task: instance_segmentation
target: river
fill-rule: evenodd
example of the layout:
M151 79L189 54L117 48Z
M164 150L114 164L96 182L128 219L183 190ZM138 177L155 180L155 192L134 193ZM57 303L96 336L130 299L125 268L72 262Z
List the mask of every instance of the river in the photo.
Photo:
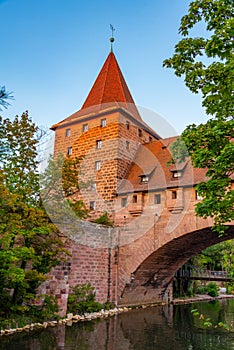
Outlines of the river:
M218 300L220 301L196 303L192 304L158 307L153 307L142 309L136 309L123 314L105 319L98 320L73 324L72 326L65 325L38 331L34 331L27 333L22 333L0 338L0 350L149 350L153 349L157 350L234 350L234 332L230 332L226 331L222 328L205 328L202 321L191 313L192 309L197 308L203 315L211 317L214 325L221 321L231 325L234 323L234 299Z

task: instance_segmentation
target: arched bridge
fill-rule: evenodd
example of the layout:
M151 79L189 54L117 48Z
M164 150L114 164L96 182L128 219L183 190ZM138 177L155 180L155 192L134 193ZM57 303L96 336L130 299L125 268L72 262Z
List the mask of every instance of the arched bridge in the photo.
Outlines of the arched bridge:
M226 240L234 238L234 223L230 224L225 234L221 236L212 229L212 220L199 218L194 215L194 210L187 210L183 212L170 213L165 209L157 219L151 214L146 214L124 226L112 228L80 221L75 224L64 221L64 229L70 238L69 248L71 256L68 261L55 268L46 282L40 289L40 293L51 293L58 298L61 316L66 313L67 298L71 287L77 284L91 283L95 288L97 300L101 302L111 301L118 305L139 305L153 303L169 302L172 298L172 284L175 272L191 258L210 246Z

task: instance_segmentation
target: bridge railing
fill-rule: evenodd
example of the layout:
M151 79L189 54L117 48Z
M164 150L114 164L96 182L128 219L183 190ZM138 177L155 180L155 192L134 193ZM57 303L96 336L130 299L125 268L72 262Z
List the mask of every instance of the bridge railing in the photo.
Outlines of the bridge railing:
M202 269L194 268L190 268L185 270L182 269L177 271L175 275L175 277L180 278L207 278L207 279L211 278L215 278L220 279L229 278L229 272L227 271L218 271Z

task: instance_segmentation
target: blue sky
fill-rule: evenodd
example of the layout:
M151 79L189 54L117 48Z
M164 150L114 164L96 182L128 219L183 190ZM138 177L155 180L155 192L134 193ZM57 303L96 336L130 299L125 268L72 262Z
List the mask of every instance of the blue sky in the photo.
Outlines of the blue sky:
M163 60L171 56L173 52L174 46L179 39L178 30L181 17L187 12L189 0L120 0L116 1L44 0L0 0L1 45L0 66L0 85L5 85L8 90L13 91L15 99L7 110L1 111L2 116L10 118L27 110L37 124L48 127L80 109L90 89L110 50L109 39L111 35L110 22L116 28L115 35L114 52L127 82L136 104L142 106L155 112L161 116L179 133L189 124L202 122L206 120L205 114L201 106L201 99L199 95L191 94L184 84L182 79L175 76L172 70L162 67ZM152 117L147 121L157 132L159 121Z

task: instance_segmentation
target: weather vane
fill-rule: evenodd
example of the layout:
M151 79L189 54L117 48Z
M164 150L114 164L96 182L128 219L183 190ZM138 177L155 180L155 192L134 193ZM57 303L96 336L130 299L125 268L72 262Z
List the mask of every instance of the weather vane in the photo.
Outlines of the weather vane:
M113 46L112 45L114 41L114 33L115 29L112 24L110 24L110 28L112 33L112 35L110 39L111 45L111 53L113 50Z

